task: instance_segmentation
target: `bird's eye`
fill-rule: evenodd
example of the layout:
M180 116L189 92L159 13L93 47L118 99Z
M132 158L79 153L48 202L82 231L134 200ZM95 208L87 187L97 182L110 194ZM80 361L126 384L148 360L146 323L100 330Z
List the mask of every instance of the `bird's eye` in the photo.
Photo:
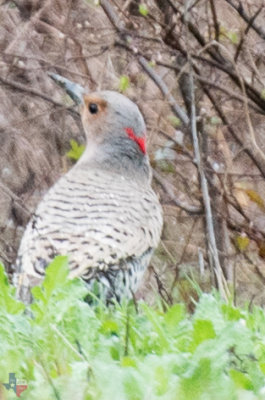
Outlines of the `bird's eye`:
M90 113L92 114L96 114L98 111L98 105L95 103L90 103L88 108L89 108Z

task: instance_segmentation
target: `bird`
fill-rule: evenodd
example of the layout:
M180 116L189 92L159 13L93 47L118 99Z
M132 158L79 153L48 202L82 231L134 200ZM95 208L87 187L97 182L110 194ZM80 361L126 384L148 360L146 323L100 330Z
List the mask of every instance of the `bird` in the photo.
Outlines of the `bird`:
M57 74L49 73L53 80L65 89L79 107L81 119L86 138L86 149L75 165L54 184L43 197L26 227L19 248L15 266L15 281L18 297L26 303L32 301L30 292L32 287L41 283L45 275L45 269L56 255L67 255L69 264L69 278L81 277L85 282L89 291L99 283L100 297L107 301L132 298L142 282L144 273L149 265L152 254L159 243L163 222L162 208L157 196L151 187L152 173L146 149L146 128L144 119L137 105L123 94L111 90L90 92L79 85Z

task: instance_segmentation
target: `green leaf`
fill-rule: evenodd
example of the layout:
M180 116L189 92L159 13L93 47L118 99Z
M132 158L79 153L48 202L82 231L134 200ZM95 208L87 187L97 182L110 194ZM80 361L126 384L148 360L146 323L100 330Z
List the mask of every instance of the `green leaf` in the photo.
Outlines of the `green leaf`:
M123 74L120 78L119 85L119 91L123 93L124 92L129 88L130 84L130 80L128 76L124 75Z
M56 256L55 258L46 269L45 273L45 277L43 282L43 286L45 290L47 298L48 297L50 297L53 292L58 288L64 286L67 281L68 274L69 272L68 261L68 257L66 256Z
M124 367L131 367L136 368L137 364L135 360L130 357L126 356L121 359L121 366Z
M261 362L260 364L259 362L259 366L264 375L265 375L265 362Z
M153 327L154 331L158 334L159 340L161 344L166 349L169 345L169 337L167 337L166 333L163 326L163 321L161 317L155 311L148 307L144 304L142 304L142 307Z
M265 205L264 201L260 195L254 190L250 189L246 189L245 191L251 201L257 204L262 211L265 211Z
M231 32L227 32L227 36L231 42L235 45L237 45L239 42L239 37L237 33L235 32L229 31Z
M240 252L242 252L246 251L246 250L249 245L250 241L248 237L246 236L241 235L237 235L234 240L236 246Z
M220 37L223 38L228 38L232 44L237 45L239 43L240 39L238 33L234 31L228 31L226 27L222 26L220 26Z
M165 395L168 389L169 383L169 376L167 372L163 366L158 366L155 371L156 390L159 397L160 396Z
M116 321L110 320L105 320L103 323L101 328L101 332L105 334L118 334L119 328L119 327Z
M212 368L210 359L203 358L199 361L199 365L194 368L191 372L190 376L182 378L180 382L180 394L181 392L180 398L184 400L190 400L201 399L205 398L202 395L213 382L211 378L212 372ZM208 400L209 399L214 397L207 396Z
M145 396L144 395L144 388L140 383L138 378L137 380L137 375L129 374L127 375L126 375L123 382L125 394L126 394L126 399L131 400L143 400Z
M218 117L216 116L214 116L210 118L210 123L213 125L218 125L222 124L222 120Z
M152 60L148 62L148 65L152 68L154 68L156 65L156 61L154 60Z
M198 345L207 340L213 339L217 336L216 335L212 322L208 320L195 320L193 327L194 331L193 332L193 341L191 344L191 351L195 350Z
M75 161L78 161L82 155L85 149L85 147L84 145L80 145L73 139L70 140L71 149L66 153L67 157Z
M263 88L261 92L260 96L264 101L265 99L265 88Z
M120 360L120 350L118 346L116 345L114 345L110 347L110 354L112 358L112 359L117 361Z
M144 16L147 16L148 14L148 9L146 5L144 4L140 4L139 7L139 13Z
M221 308L222 308L222 311L228 320L234 321L238 321L243 316L241 311L238 309L229 304L223 304Z
M181 126L181 122L179 118L173 115L169 115L171 116L168 116L168 119L172 126L176 128L180 126Z
M253 390L254 388L253 384L251 380L246 374L242 372L237 370L231 369L229 372L230 375L237 387L242 388L248 390Z
M156 163L157 165L163 172L168 173L175 173L176 171L176 169L173 163L171 162L166 161L168 160L161 160Z
M176 329L180 321L182 321L185 317L185 308L183 304L176 304L172 306L171 306L167 312L165 316L165 320L167 327L173 330Z
M45 270L45 277L41 285L36 287L32 288L31 292L34 299L42 302L47 305L52 295L56 290L56 289L60 288L66 284L69 271L68 264L68 256L56 256L55 258ZM31 307L35 309L34 303ZM39 306L37 305L37 309L39 310Z
M0 309L3 313L4 310L9 313L12 314L17 314L22 312L25 308L24 304L21 302L16 300L15 297L15 288L10 285L9 285L7 276L5 272L4 266L0 263Z
M36 286L31 289L31 292L35 300L39 300L43 302L45 301L45 296L44 291L43 291L41 286Z

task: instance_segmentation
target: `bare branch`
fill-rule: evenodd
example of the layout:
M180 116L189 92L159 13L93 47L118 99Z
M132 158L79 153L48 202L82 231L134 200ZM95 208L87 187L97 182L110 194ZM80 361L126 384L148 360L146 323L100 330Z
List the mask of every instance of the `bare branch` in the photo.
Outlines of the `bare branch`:
M245 37L248 33L251 27L254 23L255 19L257 18L261 11L263 7L262 5L250 19L244 33L244 35L242 35L242 37L238 46L234 57L234 61L236 62L237 60L243 45L244 41L245 41Z
M108 0L101 0L100 3L104 11L112 24L119 33L124 29L124 25L119 18L113 8L110 4Z
M133 53L139 57L137 57L139 62L142 67L155 83L159 88L163 94L168 100L174 112L179 118L185 126L189 126L189 119L187 115L178 105L176 101L170 92L168 88L160 76L151 68L146 59L142 56L138 56L138 52L136 49ZM101 0L101 5L109 19L113 25L120 35L121 40L123 40L122 34L124 34L123 25L108 1L104 0ZM126 42L126 47L130 47Z
M144 57L140 56L138 59L140 64L146 72L156 84L159 88L168 101L171 107L174 112L179 118L183 123L186 126L190 125L189 124L189 119L187 115L182 108L178 106L177 102L171 94L168 88L160 76L150 67L148 63Z
M19 209L28 217L30 217L32 213L25 205L23 201L12 191L4 184L1 182L0 181L0 186L2 191L9 196Z
M169 182L166 181L157 171L153 170L153 175L155 179L159 184L165 191L169 196L175 205L180 208L184 211L191 215L199 215L203 214L203 209L202 211L201 207L190 205L178 199L174 193L174 191Z
M252 18L248 16L243 7L242 2L238 2L238 5L237 5L231 0L225 0L229 5L233 7L244 20L249 24L251 19ZM251 23L251 28L256 31L257 34L263 39L265 39L265 31L259 26L257 26L254 22L252 25ZM262 7L264 7L263 5Z
M54 100L50 97L34 89L28 87L28 86L6 79L5 79L0 76L0 82L1 82L5 85L9 86L19 91L29 93L27 94L32 95L41 98L46 101L51 103L56 106L65 108L66 109L74 116L78 116L79 118L79 113L72 108L74 107L66 107L61 103Z
M209 258L210 263L212 259L213 269L216 276L218 287L223 297L227 300L229 292L227 287L226 287L222 269L220 264L215 234L213 220L211 204L208 185L207 179L202 166L199 142L197 131L196 114L195 102L194 89L194 84L192 66L190 63L190 68L191 108L191 129L193 141L194 153L199 175L205 212L206 223L209 243L209 250L211 254Z
M223 123L227 128L229 132L235 140L248 155L253 162L259 170L264 178L265 178L265 165L264 161L263 156L260 155L260 152L251 147L247 146L244 142L244 141L235 131L231 126L226 116L221 107L216 100L215 97L210 90L205 87L204 86L204 90L206 94L211 101L215 108Z
M220 29L220 25L218 21L214 0L210 0L210 5L212 13L214 25L215 31L215 40L218 41L219 41Z

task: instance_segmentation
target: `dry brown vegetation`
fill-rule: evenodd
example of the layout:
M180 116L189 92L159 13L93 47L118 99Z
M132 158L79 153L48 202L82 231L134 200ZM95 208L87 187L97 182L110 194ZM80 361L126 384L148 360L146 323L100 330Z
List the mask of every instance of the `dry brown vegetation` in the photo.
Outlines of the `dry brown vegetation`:
M48 71L56 72L93 90L106 89L122 90L139 105L144 114L148 129L149 152L154 170L154 182L164 208L165 224L160 247L150 268L147 286L157 288L167 301L181 297L187 300L192 293L192 288L185 274L191 272L205 290L215 285L225 297L233 292L235 301L252 300L263 304L265 277L264 263L265 251L265 73L264 68L265 32L264 28L265 8L262 0L149 0L143 1L101 0L100 5L93 1L71 0L17 0L1 2L0 10L0 96L0 130L1 146L0 169L0 257L10 272L24 227L42 195L71 164L66 155L72 139L84 144L84 138L77 111L68 98L47 75Z

